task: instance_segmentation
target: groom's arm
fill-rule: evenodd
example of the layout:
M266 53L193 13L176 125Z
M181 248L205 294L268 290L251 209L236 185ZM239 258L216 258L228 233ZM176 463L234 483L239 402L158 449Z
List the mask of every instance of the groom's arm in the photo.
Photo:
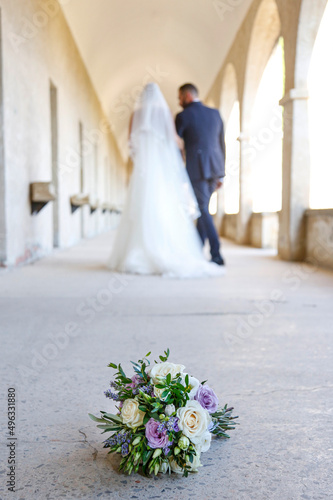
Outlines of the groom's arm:
M182 113L178 113L176 116L175 122L177 134L182 138L183 138L184 130L184 125L183 120Z
M184 126L183 122L182 113L180 113L176 115L175 123L176 129L176 130L181 142L181 144L179 148L181 152L184 163L186 163L186 158L184 140L183 133L184 135Z
M224 162L223 163L223 178L225 175L225 164L226 150L225 141L224 126L222 118L219 112L218 111L219 116L221 129L220 130L220 144ZM223 180L223 179L224 178L220 179Z

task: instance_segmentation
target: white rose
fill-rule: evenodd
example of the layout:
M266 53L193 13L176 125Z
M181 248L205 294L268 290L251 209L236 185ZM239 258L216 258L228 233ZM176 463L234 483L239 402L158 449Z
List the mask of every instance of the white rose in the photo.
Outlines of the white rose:
M209 449L211 444L212 434L208 431L207 431L201 436L201 440L197 445L197 449L201 452L207 452Z
M200 385L200 384L199 380L194 377L190 376L189 377L189 384L191 388L191 390L189 394L189 398L192 400L193 400L197 392Z
M167 416L171 416L175 411L175 406L173 404L169 404L167 405L166 405L165 409L165 413Z
M121 410L121 414L122 422L131 428L135 428L143 425L143 421L145 413L139 410L139 402L134 399L126 399Z
M163 363L159 363L155 364L151 370L150 375L153 380L154 384L157 384L160 380L164 378L170 373L172 379L175 378L178 373L182 373L185 368L185 366L183 365L170 363L168 362L161 362Z
M203 408L198 401L192 400L188 400L185 407L182 407L177 410L178 424L179 429L182 430L183 434L191 440L193 444L200 444L202 435L206 432L211 422L211 417L206 409Z

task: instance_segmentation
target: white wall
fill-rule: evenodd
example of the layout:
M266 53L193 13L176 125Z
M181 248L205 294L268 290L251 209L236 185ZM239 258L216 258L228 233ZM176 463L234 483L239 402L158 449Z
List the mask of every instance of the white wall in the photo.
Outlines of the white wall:
M52 181L51 140L50 78L57 89L58 106L59 238L60 247L76 244L81 238L81 208L71 215L70 196L80 192L79 121L84 125L83 160L85 168L85 191L92 195L96 190L100 202L114 202L115 193L121 193L120 200L124 194L124 175L115 175L114 170L122 172L125 168L110 130L105 129L105 116L58 3L54 0L0 0L2 23L2 47L3 67L2 71L4 118L4 167L6 176L5 191L5 216L7 225L6 238L7 252L6 265L14 265L48 253L53 250L53 204L49 203L39 214L32 216L30 212L29 186L31 182ZM84 236L92 236L107 229L111 223L111 215L97 210L93 215L87 206L84 211ZM113 187L113 199L104 187L104 180L108 175L118 179L118 184ZM97 152L98 186L94 187L95 154L93 143L97 144ZM113 170L106 173L105 168Z

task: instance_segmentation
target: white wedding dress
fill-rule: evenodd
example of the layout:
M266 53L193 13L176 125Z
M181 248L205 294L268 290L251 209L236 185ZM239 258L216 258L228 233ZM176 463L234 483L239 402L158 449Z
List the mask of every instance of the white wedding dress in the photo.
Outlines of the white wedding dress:
M193 221L201 214L176 141L176 135L171 112L158 86L150 82L144 89L135 107L133 118L129 145L134 165L133 172L129 185L127 201L124 208L116 234L108 266L113 271L143 274L157 274L170 277L183 278L210 276L218 276L224 274L224 269L214 263L208 262L203 255L202 245Z

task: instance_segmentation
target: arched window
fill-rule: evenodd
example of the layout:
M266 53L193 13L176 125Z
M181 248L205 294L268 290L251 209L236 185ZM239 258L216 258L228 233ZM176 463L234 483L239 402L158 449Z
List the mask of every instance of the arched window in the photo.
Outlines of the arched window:
M326 7L318 32L314 46L308 75L309 103L309 129L311 164L310 177L310 208L333 208L333 166L331 145L332 143L332 132L333 98L332 92L333 84L333 69L330 60L333 49L333 0L329 0Z
M226 128L226 149L227 153L226 158L226 168L225 191L224 197L225 209L225 213L230 214L235 214L239 212L239 171L240 149L239 137L240 135L240 111L239 102L238 100L234 102Z
M282 120L282 109L278 104L284 93L284 59L283 38L280 38L273 51L267 64L260 82L252 110L250 129L250 140L249 147L252 153L253 161L252 183L253 201L253 212L275 212L281 210L282 186L282 141L283 137Z

